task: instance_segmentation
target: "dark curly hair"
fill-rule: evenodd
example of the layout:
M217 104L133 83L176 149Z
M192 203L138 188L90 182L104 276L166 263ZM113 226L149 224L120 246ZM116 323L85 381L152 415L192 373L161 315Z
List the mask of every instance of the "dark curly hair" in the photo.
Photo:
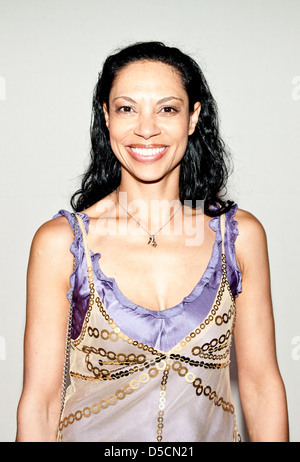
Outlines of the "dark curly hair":
M145 60L162 62L175 68L181 77L183 85L189 98L189 110L193 111L195 103L199 101L202 105L199 119L193 134L189 136L187 148L181 162L179 183L180 199L182 203L188 199L194 208L197 200L204 200L204 213L210 216L219 215L228 211L232 206L234 202L222 199L229 173L229 154L220 136L217 106L202 72L198 65L193 59L174 47L169 47L160 42L138 42L120 50L107 58L104 64L94 91L93 100L93 110L90 130L91 134L91 163L82 178L81 187L71 198L71 207L78 212L89 207L109 194L119 186L121 178L121 165L111 149L109 134L104 118L103 103L108 106L109 95L115 78L120 70L133 62Z

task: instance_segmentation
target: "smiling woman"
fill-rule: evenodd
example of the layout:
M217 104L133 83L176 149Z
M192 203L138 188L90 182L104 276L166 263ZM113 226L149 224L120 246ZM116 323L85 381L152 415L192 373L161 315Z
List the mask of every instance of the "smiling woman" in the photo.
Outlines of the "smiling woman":
M202 71L194 60L177 49L168 47L156 42L133 44L106 59L94 92L91 137L92 144L90 165L82 180L82 187L72 196L72 206L77 212L85 209L108 195L120 185L121 171L121 163L111 145L112 132L107 127L109 117L118 120L117 115L123 121L122 126L133 118L136 125L135 130L159 130L159 122L174 128L179 118L181 134L185 131L181 141L187 147L180 166L179 189L180 201L189 200L195 205L197 199L205 200L205 213L212 216L221 212L210 207L217 202L223 212L229 210L232 204L223 200L221 193L226 185L228 174L230 157L220 136L217 106ZM138 145L153 144L153 138L148 139L147 135L135 141ZM143 111L140 111L143 97L148 106L143 105ZM188 127L194 112L193 122L194 126ZM156 146L159 137L154 135ZM145 86L147 72L147 92ZM149 117L153 110L154 117ZM190 127L191 133L187 133Z
M93 103L91 163L71 201L75 213L62 210L38 230L33 240L28 269L28 284L24 387L18 410L18 441L50 441L159 442L240 441L231 391L229 369L232 339L234 334L238 367L240 395L251 441L287 441L288 433L285 391L277 364L266 238L263 228L253 215L240 209L221 195L228 177L228 155L218 129L217 107L198 64L179 50L156 42L133 44L106 59L95 90ZM201 233L201 239L191 240L191 229Z
M189 111L189 100L178 73L174 72L172 67L161 62L142 61L128 65L119 72L110 93L108 106L105 102L104 107L106 124L110 134L110 145L121 165L127 172L139 177L142 181L155 181L166 177L172 170L177 169L177 175L171 175L178 185L179 177L180 163L185 153L188 141L188 136L192 134L198 121L200 110L200 102L196 102L191 113ZM144 167L143 163L147 163L147 168ZM170 94L175 96L163 96Z

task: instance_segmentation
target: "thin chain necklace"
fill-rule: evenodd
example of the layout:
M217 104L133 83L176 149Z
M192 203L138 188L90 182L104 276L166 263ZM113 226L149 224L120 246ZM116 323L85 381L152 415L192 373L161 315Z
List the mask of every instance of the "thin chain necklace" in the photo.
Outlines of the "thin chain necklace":
M154 234L150 234L148 230L143 226L142 226L140 222L139 222L122 206L119 201L119 186L116 191L117 201L120 206L127 214L130 217L145 231L146 231L149 236L148 244L149 244L155 248L157 245L157 243L155 239L155 235L159 233L171 220L174 216L181 208L181 203L180 205L177 209L171 216L167 222L157 230Z

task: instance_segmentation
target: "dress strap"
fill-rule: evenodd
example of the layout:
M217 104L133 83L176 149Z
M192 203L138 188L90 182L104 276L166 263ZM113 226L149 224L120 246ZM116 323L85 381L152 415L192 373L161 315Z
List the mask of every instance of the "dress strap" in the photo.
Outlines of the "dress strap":
M225 245L225 235L226 219L226 215L225 213L220 216L220 226L222 242L222 269L223 279L224 277L226 281L227 279L227 266L226 262Z
M222 254L225 255L225 228L226 224L225 222L226 218L226 214L223 213L220 217L220 227L221 231L222 245Z
M81 217L80 216L76 214L76 217L82 233L83 240L85 252L86 259L87 263L88 271L92 269L92 263L91 259L90 252L87 241L87 235L85 229L84 224Z

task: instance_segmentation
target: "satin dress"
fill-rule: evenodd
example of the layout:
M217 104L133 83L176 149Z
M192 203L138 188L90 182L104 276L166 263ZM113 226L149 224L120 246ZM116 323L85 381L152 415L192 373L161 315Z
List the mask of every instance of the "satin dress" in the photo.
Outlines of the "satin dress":
M123 295L114 279L106 276L101 270L101 255L90 250L87 243L89 217L82 213L72 214L64 209L52 218L64 216L77 232L70 249L75 259L75 268L70 278L71 286L68 297L73 303L69 356L68 386L64 398L57 436L57 441L74 442L220 442L240 441L230 383L230 355L236 314L235 299L242 290L242 276L237 264L235 253L235 240L238 233L237 222L233 219L238 205L234 205L228 213L210 219L210 226L216 233L211 258L201 279L189 295L177 305L163 311L154 311L135 304Z

